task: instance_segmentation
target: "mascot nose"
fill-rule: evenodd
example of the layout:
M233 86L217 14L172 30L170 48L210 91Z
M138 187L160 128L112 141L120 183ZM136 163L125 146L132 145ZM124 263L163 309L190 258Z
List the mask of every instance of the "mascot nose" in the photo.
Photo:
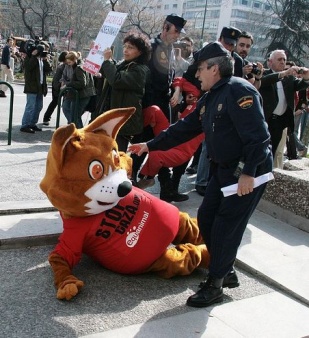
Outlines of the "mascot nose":
M132 189L132 185L129 181L125 181L121 183L118 187L117 192L119 197L123 197L130 193L130 192Z

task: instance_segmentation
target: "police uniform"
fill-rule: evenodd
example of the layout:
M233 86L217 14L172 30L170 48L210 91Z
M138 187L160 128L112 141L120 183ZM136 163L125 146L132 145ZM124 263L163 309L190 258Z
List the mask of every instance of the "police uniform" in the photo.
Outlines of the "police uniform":
M240 30L234 27L230 26L226 27L223 27L219 38L223 38L226 43L234 44L235 47L239 36L242 32ZM232 51L231 54L234 60L234 76L241 77L243 77L243 68L245 64L244 63L243 59L234 51Z
M198 211L198 221L201 233L210 253L209 275L222 284L222 280L232 269L240 243L248 221L260 199L267 184L254 188L252 193L241 196L235 194L224 198L221 188L238 182L240 173L255 177L272 171L272 155L269 147L270 137L264 117L260 94L247 80L232 76L222 78L199 100L196 110L182 120L180 120L147 144L150 151L159 149L164 150L182 143L195 136L203 130L211 163L211 175L203 201ZM205 57L202 50L199 60L206 60L213 57L224 55L218 48L227 52L220 43L215 42L204 47L209 49L204 52ZM202 298L201 293L196 293L198 301L189 302L191 296L188 300L188 305L201 307L211 305L206 302L198 302Z
M168 120L171 120L169 103L171 95L171 85L175 75L176 59L173 44L168 44L168 45L161 40L161 34L160 34L150 42L152 49L151 58L148 64L151 74L152 92L147 94L151 96L151 105L158 105L164 113ZM174 25L179 32L185 33L183 28L187 22L183 18L175 14L171 14L166 17L165 22ZM168 30L171 28L169 27L164 29Z

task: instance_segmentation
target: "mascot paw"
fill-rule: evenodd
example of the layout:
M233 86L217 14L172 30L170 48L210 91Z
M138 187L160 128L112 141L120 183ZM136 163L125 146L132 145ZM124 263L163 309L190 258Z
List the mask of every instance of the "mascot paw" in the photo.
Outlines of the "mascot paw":
M79 290L84 286L84 282L83 282L79 280L75 277L73 276L69 276L68 278L59 285L57 293L57 299L64 299L69 300L78 294Z

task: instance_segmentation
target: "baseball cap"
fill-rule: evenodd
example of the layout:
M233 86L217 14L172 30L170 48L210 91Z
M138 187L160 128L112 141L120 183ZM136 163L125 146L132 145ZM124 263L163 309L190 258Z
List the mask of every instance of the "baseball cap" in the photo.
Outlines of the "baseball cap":
M183 18L175 14L171 14L166 17L166 21L167 21L175 26L179 32L184 33L185 33L185 30L183 28L185 25L187 21Z
M198 60L199 61L204 61L215 57L222 56L229 56L230 54L230 52L226 49L225 49L221 43L216 41L217 42L213 42L209 43L199 51Z
M236 45L237 40L241 32L240 30L234 27L230 26L228 27L223 27L222 32L221 30L221 35L224 39L225 42L229 44L233 44Z

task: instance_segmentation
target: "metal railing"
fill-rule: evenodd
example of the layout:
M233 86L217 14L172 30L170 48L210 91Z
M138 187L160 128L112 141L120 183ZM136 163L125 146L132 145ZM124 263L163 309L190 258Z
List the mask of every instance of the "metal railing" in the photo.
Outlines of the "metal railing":
M74 107L75 109L73 113L73 121L77 127L78 118L78 114L79 98L79 94L77 90L71 87L66 87L60 91L58 98L57 116L56 121L56 130L59 126L60 122L60 116L62 104L62 99L66 93L71 92L74 94L75 103Z
M13 108L14 94L14 90L12 86L7 82L3 81L0 81L0 85L3 85L1 84L8 86L11 92L10 98L9 115L8 135L8 145L11 145L12 134L12 130L13 112Z

